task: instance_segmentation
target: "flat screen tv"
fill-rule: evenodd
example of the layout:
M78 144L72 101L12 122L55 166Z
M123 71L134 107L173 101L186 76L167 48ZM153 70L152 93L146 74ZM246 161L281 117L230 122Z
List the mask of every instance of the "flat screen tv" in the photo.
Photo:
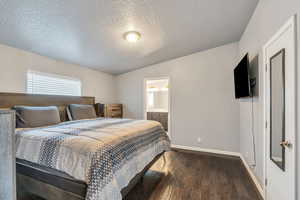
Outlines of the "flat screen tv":
M249 97L251 96L250 76L249 73L249 59L248 54L246 54L234 70L234 76L235 92L235 96L238 100L238 98Z

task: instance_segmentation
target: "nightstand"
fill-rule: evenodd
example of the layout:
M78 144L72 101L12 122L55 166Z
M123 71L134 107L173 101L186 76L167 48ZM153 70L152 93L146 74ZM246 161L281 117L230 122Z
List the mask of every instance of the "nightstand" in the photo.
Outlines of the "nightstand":
M122 104L105 104L104 107L104 117L111 118L122 118L123 116L123 108Z

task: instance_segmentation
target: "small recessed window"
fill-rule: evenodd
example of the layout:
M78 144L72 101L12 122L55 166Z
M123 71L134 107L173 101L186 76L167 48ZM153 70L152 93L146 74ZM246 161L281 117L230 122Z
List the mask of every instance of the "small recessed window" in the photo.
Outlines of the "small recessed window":
M35 94L56 95L81 96L81 81L75 78L46 73L33 71L28 71L27 74L27 93Z

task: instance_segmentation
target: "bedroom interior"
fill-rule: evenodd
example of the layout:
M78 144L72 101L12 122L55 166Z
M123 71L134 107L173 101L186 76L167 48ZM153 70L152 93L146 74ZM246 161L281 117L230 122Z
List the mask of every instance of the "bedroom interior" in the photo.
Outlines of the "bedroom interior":
M300 108L298 104L300 95L298 62L300 58L300 18L300 0L244 0L238 1L206 0L170 1L137 0L45 1L34 1L0 0L0 191L0 200L150 200L179 200L183 199L200 200L296 200L300 199L299 148L300 137L298 137Z

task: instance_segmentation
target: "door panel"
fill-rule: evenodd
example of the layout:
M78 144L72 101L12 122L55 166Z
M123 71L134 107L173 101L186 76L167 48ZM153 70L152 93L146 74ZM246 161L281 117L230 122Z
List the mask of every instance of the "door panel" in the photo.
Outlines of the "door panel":
M271 200L281 200L285 199L290 200L295 200L295 149L293 145L295 144L295 65L295 22L293 18L277 33L265 47L265 61L267 65L266 80L266 90L265 101L266 119L269 125L266 130L266 163L265 161L267 182L266 191L266 199Z

